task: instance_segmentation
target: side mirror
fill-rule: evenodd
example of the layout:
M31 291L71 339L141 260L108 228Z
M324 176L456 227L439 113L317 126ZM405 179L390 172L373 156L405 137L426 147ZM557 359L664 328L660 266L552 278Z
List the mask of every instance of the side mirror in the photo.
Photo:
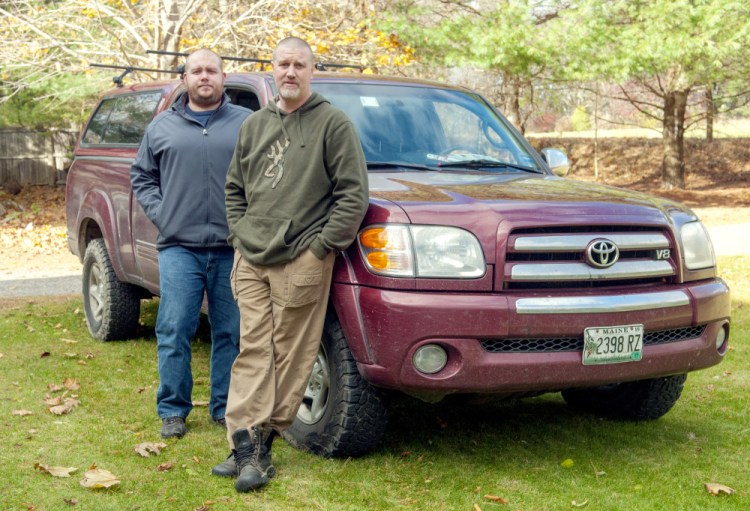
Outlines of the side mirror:
M541 155L555 176L564 177L569 173L570 164L567 155L561 150L553 148L545 148L541 150Z

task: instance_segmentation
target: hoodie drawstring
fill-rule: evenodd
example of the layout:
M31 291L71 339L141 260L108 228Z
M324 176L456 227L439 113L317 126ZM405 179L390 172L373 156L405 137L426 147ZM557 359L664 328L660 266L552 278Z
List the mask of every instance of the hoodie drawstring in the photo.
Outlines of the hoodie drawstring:
M298 136L300 141L300 147L305 147L305 144L302 131L300 110L298 109L291 115L296 119ZM274 109L277 118L281 126L282 131L286 139L292 141L287 131L280 113L280 109L278 107Z

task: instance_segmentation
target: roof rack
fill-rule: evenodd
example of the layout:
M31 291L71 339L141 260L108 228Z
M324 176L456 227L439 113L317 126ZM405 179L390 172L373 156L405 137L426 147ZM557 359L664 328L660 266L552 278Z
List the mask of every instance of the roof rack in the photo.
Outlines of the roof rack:
M315 68L320 71L324 71L330 68L345 68L356 69L363 73L365 67L360 65L339 63L316 62ZM261 59L246 57L242 57L220 56L223 60L227 60L241 62L252 62L262 64L270 64L273 62L268 59ZM154 54L178 56L183 56L187 57L191 53L166 51L160 50L147 50L146 53Z
M113 81L117 87L123 87L123 80L126 75L135 71L153 72L177 74L182 74L184 71L184 66L180 66L175 70L169 70L146 68L129 66L109 65L90 63L89 66L93 67L115 69L120 69L124 70L121 74L112 78Z
M124 77L130 73L137 71L178 74L184 74L184 64L179 65L175 70L156 69L130 66L109 65L90 63L91 67L115 69L123 69L121 74L112 78L113 81L117 87L122 87L124 83ZM360 65L339 63L317 62L314 67L320 71L325 71L329 68L342 69L356 69L360 72L364 71L365 67ZM271 60L246 57L219 56L224 60L243 62L251 62L261 64L271 64ZM147 50L145 53L161 55L180 56L187 57L191 53L159 50Z
M270 64L272 60L264 59L260 59L245 57L241 57L219 56L223 60L227 60L241 62L252 62L262 64ZM147 50L146 53L153 54L163 55L178 56L182 56L186 57L190 55L190 53L182 52L176 52L161 50Z

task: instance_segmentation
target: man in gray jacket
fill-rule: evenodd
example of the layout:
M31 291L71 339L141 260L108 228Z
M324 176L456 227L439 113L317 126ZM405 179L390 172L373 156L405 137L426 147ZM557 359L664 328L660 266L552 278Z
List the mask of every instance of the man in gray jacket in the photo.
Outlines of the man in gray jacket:
M157 242L161 293L156 328L160 385L157 392L157 412L162 421L161 437L182 437L187 431L185 420L192 408L191 340L196 331L204 293L207 297L212 339L210 376L211 386L209 413L216 423L225 426L225 413L231 366L238 353L239 337L239 312L230 287L230 275L233 263L233 249L227 245L228 231L224 198L224 187L228 166L232 156L241 124L251 111L230 103L224 91L225 75L221 58L210 50L201 49L187 57L182 79L188 92L168 110L157 116L149 125L131 169L131 179L135 196L147 215L159 230Z

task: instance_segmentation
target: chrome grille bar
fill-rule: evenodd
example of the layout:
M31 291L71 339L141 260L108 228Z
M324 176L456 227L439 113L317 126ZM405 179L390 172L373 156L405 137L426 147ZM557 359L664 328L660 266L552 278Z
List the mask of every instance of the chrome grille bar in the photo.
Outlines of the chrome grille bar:
M668 261L657 261L651 260L639 261L620 261L610 268L600 269L594 268L584 263L519 263L512 265L510 279L514 281L530 282L535 281L574 281L597 280L612 280L663 277L672 276L675 271Z

